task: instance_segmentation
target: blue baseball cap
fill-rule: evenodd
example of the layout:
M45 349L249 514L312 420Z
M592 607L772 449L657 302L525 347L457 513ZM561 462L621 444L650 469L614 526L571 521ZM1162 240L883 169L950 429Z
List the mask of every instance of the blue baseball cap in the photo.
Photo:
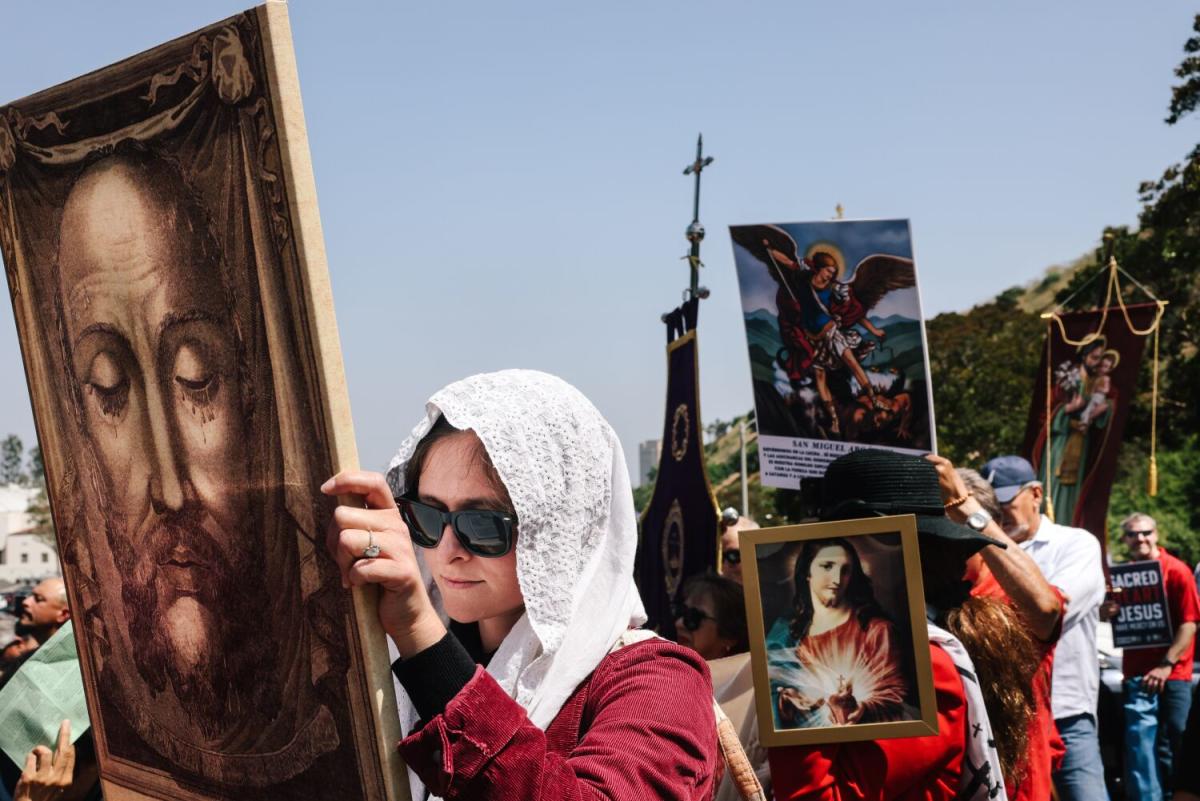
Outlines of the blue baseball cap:
M998 501L1003 504L1010 503L1022 489L1031 483L1039 480L1030 462L1020 456L1006 455L994 458L986 463L981 470L982 477L993 487Z

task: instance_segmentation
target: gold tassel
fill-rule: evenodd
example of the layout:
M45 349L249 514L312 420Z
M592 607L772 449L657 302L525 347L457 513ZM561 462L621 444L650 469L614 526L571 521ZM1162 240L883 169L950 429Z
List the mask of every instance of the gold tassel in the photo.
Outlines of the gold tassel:
M1149 467L1147 494L1151 497L1157 496L1158 488L1158 473L1156 460L1156 456L1152 454L1150 458Z

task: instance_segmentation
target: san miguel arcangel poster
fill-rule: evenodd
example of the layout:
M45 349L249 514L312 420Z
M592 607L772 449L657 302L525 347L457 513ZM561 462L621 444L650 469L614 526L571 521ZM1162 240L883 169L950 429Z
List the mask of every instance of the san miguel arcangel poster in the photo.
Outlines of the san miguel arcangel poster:
M798 490L802 478L822 475L828 462L858 447L883 447L917 455L935 450L935 431L924 325L908 220L839 221L731 226L731 232L749 351L760 447L762 484Z
M0 243L42 452L105 799L210 799L407 798L407 782L394 745L399 736L385 644L365 594L344 592L323 540L336 501L318 492L325 478L357 462L285 3L270 3L0 109Z

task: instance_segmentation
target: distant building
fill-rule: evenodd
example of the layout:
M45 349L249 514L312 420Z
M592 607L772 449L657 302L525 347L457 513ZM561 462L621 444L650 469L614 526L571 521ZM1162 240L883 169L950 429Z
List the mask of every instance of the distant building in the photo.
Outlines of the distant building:
M638 448L639 455L638 486L646 485L650 480L651 471L657 468L661 453L661 443L659 439L642 441Z
M32 530L33 523L27 511L30 503L36 496L37 489L16 485L0 486L0 587L26 583L32 584L47 576L62 575L56 549Z

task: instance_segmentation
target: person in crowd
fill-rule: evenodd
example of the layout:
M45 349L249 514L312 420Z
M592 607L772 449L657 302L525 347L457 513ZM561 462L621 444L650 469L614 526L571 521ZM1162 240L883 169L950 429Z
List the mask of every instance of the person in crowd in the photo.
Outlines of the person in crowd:
M1126 648L1122 658L1125 727L1124 736L1126 789L1133 799L1159 799L1170 785L1174 759L1179 753L1192 699L1193 642L1200 615L1200 605L1193 576L1187 565L1160 546L1156 520L1147 514L1136 512L1126 517L1121 526L1124 542L1134 561L1158 561L1161 565L1170 621L1173 627L1173 640L1168 647ZM1104 603L1103 618L1115 617L1119 609L1119 601Z
M46 578L37 584L23 602L18 622L24 632L39 645L43 644L67 622L71 617L65 584L61 577Z
M1200 801L1200 759L1190 758L1176 759L1176 772L1173 785L1174 789L1173 801ZM1196 698L1194 694L1186 728L1183 736L1179 753L1187 756L1200 754L1200 703L1196 703Z
M677 642L696 651L707 661L749 651L748 636L742 585L728 578L712 574L698 574L685 581L682 593L683 601L673 610Z
M1005 778L1009 801L1044 801L1052 796L1052 772L1060 767L1065 749L1055 725L1051 704L1051 681L1054 657L1066 604L1062 593L1047 582L1035 562L1008 537L999 524L1003 514L992 487L977 471L969 468L954 468L947 459L931 455L926 457L937 466L948 517L971 527L980 527L984 533L1006 544L1006 549L988 548L970 558L967 575L972 584L972 595L994 598L1010 605L1026 624L1040 659L1032 684L1035 707L1028 734L1028 758L1023 770Z
M54 750L39 744L27 755L25 764L12 796L13 801L62 801L72 788L75 769L75 747L70 743L70 720L62 720ZM4 792L0 786L0 793Z
M741 553L739 539L739 532L759 528L759 524L750 518L738 514L737 510L732 507L727 507L722 514L720 548L721 546L721 574L741 585L742 581Z
M55 752L44 746L38 746L28 756L24 770L17 776L18 766L0 756L0 801L4 799L10 788L15 801L52 798L56 801L94 800L100 797L98 768L93 737L90 730L83 733L75 744L70 743L70 722L64 720ZM16 657L0 677L0 687L7 683L30 657L71 619L66 589L62 577L52 577L44 580L35 586L23 603L17 626L21 635L4 649L5 656L12 654Z
M1056 524L1042 513L1043 487L1029 462L1018 455L1004 455L988 461L980 472L993 488L1002 510L1003 529L1036 563L1046 580L1061 591L1067 603L1053 660L1051 706L1056 726L1066 750L1059 768L1052 777L1061 801L1107 801L1108 797L1100 753L1096 721L1099 686L1099 660L1096 642L1099 608L1106 592L1099 540L1086 530Z
M632 574L638 533L624 454L614 431L586 397L560 379L536 371L509 370L466 378L435 393L385 475L356 471L341 472L322 485L323 492L356 500L335 510L327 541L346 585L379 587L379 622L400 657L393 663L403 737L398 747L409 768L413 797L492 799L653 798L700 801L711 798L720 768L711 683L706 665L695 651L660 639L630 636L646 617Z
M806 540L794 568L794 612L790 619L780 618L766 637L777 726L798 727L841 725L911 719L919 716L906 706L906 681L895 626L876 598L870 577L864 571L859 553L849 539ZM872 677L869 687L855 687L850 676Z
M23 627L18 625L13 638L0 649L0 690L7 683L25 661L38 647L38 642L24 631Z
M981 549L1004 546L981 532L954 522L946 516L936 467L924 458L866 448L841 457L830 464L821 482L821 520L832 520L896 514L915 514L921 547L921 569L929 624L930 652L938 716L938 734L923 737L773 748L770 754L772 781L776 799L882 799L937 801L944 799L1004 799L1003 779L1024 757L1023 744L1034 709L1028 677L1036 671L1036 653L1020 619L1007 605L988 598L971 597L965 576L967 560Z

